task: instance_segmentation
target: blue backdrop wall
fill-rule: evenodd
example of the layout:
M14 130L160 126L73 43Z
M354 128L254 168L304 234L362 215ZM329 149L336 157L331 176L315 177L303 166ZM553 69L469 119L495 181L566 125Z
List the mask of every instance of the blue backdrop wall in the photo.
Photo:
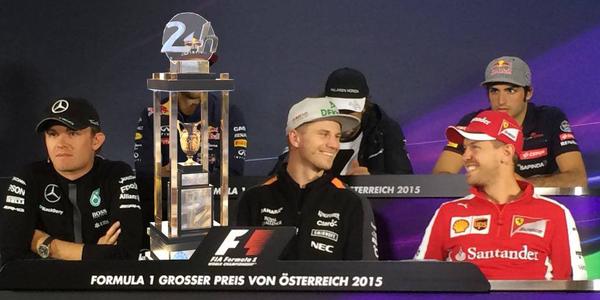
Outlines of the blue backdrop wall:
M11 1L3 4L0 19L0 129L2 164L0 176L9 176L27 161L44 158L41 139L32 132L42 108L52 99L65 95L83 96L90 99L99 109L108 139L103 151L106 157L132 162L133 135L139 113L151 103L151 94L146 88L146 79L151 73L167 70L167 58L160 52L162 31L167 21L177 13L187 11L196 12L211 21L219 38L219 59L212 72L229 72L236 81L236 91L232 93L232 101L244 111L249 131L247 174L265 174L284 145L284 125L288 108L302 98L320 93L327 75L337 67L350 66L362 70L368 78L374 100L404 127L413 164L418 173L429 173L444 144L443 129L468 112L487 105L485 93L479 86L486 64L493 58L503 55L519 55L531 64L535 91L533 102L560 106L568 115L579 140L592 184L600 174L600 147L597 138L600 128L600 111L596 102L600 97L600 50L600 2L592 0L570 1L555 0L531 1L494 0L476 1L409 0L405 1L267 1L108 1L94 2L68 1Z

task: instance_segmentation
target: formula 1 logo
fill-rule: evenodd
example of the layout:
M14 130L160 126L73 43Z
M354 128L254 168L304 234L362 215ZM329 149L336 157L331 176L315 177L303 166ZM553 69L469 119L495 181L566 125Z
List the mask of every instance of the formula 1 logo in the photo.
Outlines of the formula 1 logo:
M59 100L58 100L52 105L51 110L54 113L61 113L65 111L69 108L69 103L67 100L61 99Z
M272 234L272 230L255 230L245 244L243 248L247 249L246 255L250 255L255 256L261 253L264 246ZM215 253L215 255L224 255L230 249L234 249L238 247L239 242L238 238L245 235L249 230L243 229L232 229L228 235L220 246Z
M257 264L257 256L261 254L266 244L273 234L273 230L257 229L252 231L247 229L232 229L215 252L208 264L210 266L252 266ZM249 232L252 232L242 247L240 247L241 243ZM238 255L225 255L232 252Z

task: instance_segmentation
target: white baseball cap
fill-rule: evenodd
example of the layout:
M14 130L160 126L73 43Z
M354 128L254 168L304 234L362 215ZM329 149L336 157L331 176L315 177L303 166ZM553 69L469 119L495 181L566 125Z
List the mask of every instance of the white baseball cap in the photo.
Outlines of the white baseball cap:
M359 98L349 98L329 97L325 97L330 100L337 106L338 110L349 110L355 112L362 112L364 108L366 99L365 97Z
M360 124L360 120L352 115L340 114L336 104L328 97L312 98L308 97L293 105L289 111L286 129L286 134L304 124L315 121L324 120L332 120L339 123L341 126L341 131L344 132L352 129Z

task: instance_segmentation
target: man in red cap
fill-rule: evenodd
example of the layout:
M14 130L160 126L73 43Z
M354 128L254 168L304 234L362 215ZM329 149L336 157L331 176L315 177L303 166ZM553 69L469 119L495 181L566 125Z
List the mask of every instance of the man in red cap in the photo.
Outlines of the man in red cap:
M437 210L426 231L415 258L471 262L478 266L488 279L547 279L584 280L587 275L575 223L569 210L556 201L533 194L533 184L516 179L514 167L517 156L522 152L523 142L522 129L514 119L504 112L487 110L480 113L471 120L467 127L449 126L445 134L450 142L463 145L465 150L462 156L467 181L471 188L471 194L463 198L445 203Z

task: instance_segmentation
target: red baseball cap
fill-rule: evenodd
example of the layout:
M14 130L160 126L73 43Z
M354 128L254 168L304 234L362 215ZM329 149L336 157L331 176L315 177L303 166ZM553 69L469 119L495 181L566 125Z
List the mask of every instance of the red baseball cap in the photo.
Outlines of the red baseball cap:
M518 155L522 152L523 144L523 136L522 129L514 119L505 112L487 110L481 112L474 117L466 127L462 126L449 126L446 131L446 137L451 143L462 144L465 138L476 141L488 141L497 140L507 144L513 144Z

